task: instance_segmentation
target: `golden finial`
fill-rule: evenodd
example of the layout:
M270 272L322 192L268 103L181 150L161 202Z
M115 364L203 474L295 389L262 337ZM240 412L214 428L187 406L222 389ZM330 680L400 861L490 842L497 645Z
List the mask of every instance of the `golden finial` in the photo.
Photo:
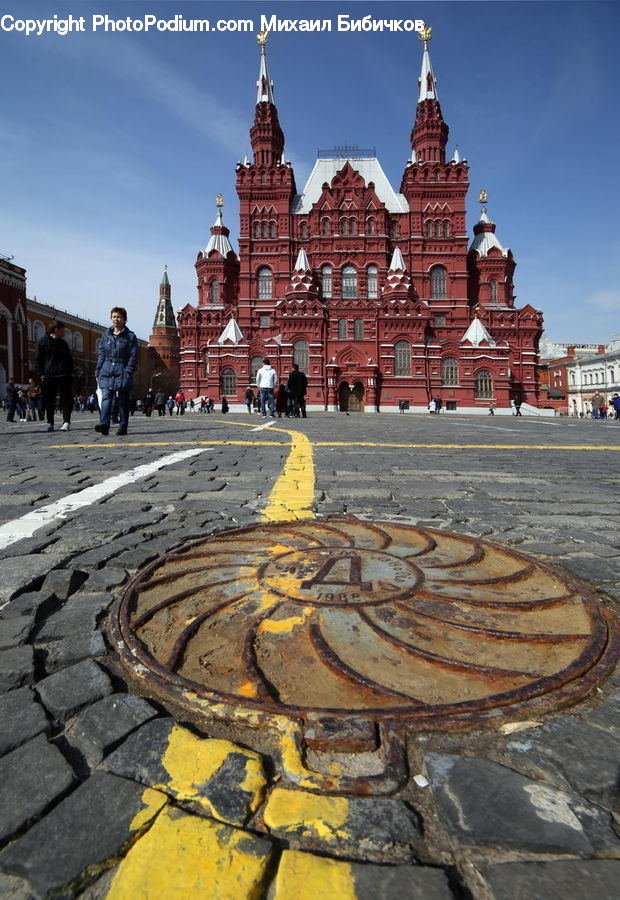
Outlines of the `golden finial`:
M219 208L223 207L224 203L223 197L219 192L216 197L216 206Z
M259 32L257 36L258 45L262 48L264 47L267 41L268 36L269 32L268 30L264 30Z
M483 203L481 204L486 204L488 199L488 195L486 191L483 189L481 189L479 195L478 202Z
M432 26L425 26L422 31L418 32L418 36L420 40L422 40L425 44L425 49L427 49L428 42L432 39Z

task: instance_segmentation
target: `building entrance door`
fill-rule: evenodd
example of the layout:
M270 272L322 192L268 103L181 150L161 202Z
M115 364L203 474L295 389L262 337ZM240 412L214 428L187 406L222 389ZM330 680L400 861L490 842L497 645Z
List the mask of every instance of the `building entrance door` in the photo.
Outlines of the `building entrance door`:
M364 412L364 396L365 390L362 381L356 381L352 388L347 381L342 381L339 387L339 410L345 412Z

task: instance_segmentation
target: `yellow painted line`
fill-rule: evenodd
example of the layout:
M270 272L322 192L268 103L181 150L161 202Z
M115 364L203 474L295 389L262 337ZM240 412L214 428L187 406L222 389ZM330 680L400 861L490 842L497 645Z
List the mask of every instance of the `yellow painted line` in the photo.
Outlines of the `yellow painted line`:
M620 451L620 445L615 446L607 445L563 445L543 444L529 445L507 444L460 444L438 443L407 443L363 442L313 442L312 447L351 447L404 448L447 449L483 449L506 450L531 450L535 449L546 450L597 450Z
M273 896L274 900L317 900L322 897L328 900L354 900L358 896L350 862L319 857L309 853L293 850L284 850L276 876Z
M315 481L312 445L304 434L297 432L287 432L292 438L291 449L283 470L272 490L266 507L262 513L262 520L271 522L296 520L316 517L312 508Z

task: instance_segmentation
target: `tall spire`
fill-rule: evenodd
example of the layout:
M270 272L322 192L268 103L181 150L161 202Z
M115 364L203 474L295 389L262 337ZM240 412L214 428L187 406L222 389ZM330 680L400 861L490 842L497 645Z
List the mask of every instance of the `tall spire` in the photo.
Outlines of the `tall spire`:
M411 144L419 162L436 162L445 163L445 150L449 129L443 118L437 92L437 84L432 67L428 45L431 38L432 27L427 27L418 35L424 44L421 71L419 82L419 93L415 123L411 133Z
M274 99L273 84L270 79L267 64L266 52L265 48L268 32L264 31L259 33L258 38L261 53L254 123L250 131L250 136L254 159L254 166L273 166L281 163L284 149L284 136L278 120L278 115Z
M273 83L270 78L267 63L266 52L265 48L268 34L267 30L259 33L258 38L261 54L259 73L259 77L257 83L257 103L268 102L275 105Z
M171 289L166 265L164 269L160 285L159 296L159 300L153 324L153 328L172 328L176 330L177 326L171 302Z
M214 250L218 252L222 258L226 259L228 255L233 249L229 239L230 230L224 225L222 211L224 203L221 193L216 196L217 215L214 224L211 228L211 237L203 253L206 258Z

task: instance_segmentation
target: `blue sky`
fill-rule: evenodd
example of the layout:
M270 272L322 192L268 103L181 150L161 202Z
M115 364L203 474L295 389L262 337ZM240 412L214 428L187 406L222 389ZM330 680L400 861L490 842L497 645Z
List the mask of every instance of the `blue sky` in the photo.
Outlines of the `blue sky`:
M268 60L287 148L300 190L319 149L346 142L375 148L386 174L397 190L410 147L409 136L414 117L422 46L415 34L400 32L338 32L337 16L424 20L434 28L431 52L444 117L450 127L449 152L457 145L470 164L469 232L478 216L477 192L484 186L500 241L515 254L517 305L531 304L544 310L547 336L554 340L606 343L620 328L620 233L618 228L620 121L618 116L620 4L609 2L499 2L337 2L194 2L12 3L0 11L20 19L85 15L87 33L31 35L0 31L0 82L3 86L0 126L0 251L28 270L30 296L104 323L113 304L125 305L138 336L149 337L163 264L168 264L175 308L196 300L194 263L215 218L215 194L224 194L224 218L236 240L238 216L234 165L249 151L259 58L255 33L91 33L91 15L106 13L114 19L145 16L253 20L258 32L261 14L287 19L331 19L332 32L280 32L269 37Z

